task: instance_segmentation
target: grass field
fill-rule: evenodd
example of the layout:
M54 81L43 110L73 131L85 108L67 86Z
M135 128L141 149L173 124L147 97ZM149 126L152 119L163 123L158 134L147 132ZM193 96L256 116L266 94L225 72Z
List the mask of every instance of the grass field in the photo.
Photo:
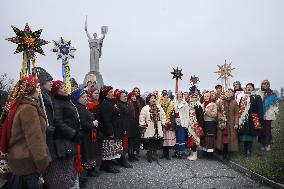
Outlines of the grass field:
M251 158L247 160L241 153L236 154L232 155L231 159L232 161L241 165L247 168L268 178L280 183L284 184L284 102L280 103L278 119L273 122L272 129L273 143L271 147L271 151L267 152L260 151L261 145L256 142L253 146L253 153Z

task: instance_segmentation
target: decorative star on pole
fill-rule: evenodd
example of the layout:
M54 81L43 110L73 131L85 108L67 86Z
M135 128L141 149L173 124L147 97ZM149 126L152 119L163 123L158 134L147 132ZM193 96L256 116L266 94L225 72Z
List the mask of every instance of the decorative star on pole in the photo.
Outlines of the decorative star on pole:
M182 75L183 77L182 70L182 69L179 70L177 66L176 70L174 67L173 70L171 73L173 75L173 79L176 79L176 87L175 91L177 94L178 90L178 82L180 78L182 81Z
M178 79L176 80L181 79L182 80L181 76L182 77L183 76L182 71L182 69L179 70L178 67L175 69L173 67L173 72L170 73L173 75L173 79Z
M193 86L194 85L198 83L199 81L200 83L199 77L196 77L194 74L192 77L191 75L190 82Z
M216 72L213 73L217 73L219 77L218 78L217 80L222 79L220 80L224 81L225 85L225 89L229 88L228 87L228 81L229 77L233 77L232 73L231 75L232 70L236 69L234 68L232 68L232 62L228 64L227 63L225 59L225 64L221 65L218 65L219 70Z
M21 30L13 26L11 26L15 33L16 33L16 37L7 38L5 39L9 41L18 44L17 48L14 53L16 54L17 53L23 52L27 54L29 58L30 57L34 57L36 52L40 54L45 55L45 54L41 46L49 43L49 42L45 40L40 38L40 37L42 30L42 29L32 32L27 22L24 30Z
M70 58L73 59L74 57L74 52L77 50L72 46L71 45L71 41L65 41L61 36L60 40L57 41L53 41L54 45L54 49L53 47L52 52L55 52L57 56L57 59L62 59L66 61L68 61L66 60Z

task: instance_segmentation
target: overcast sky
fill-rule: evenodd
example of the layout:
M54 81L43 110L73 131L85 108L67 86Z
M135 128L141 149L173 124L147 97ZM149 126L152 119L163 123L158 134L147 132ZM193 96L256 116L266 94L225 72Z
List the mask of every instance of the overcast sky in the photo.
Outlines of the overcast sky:
M278 89L284 85L283 77L284 65L284 0L277 0L194 0L100 0L48 0L44 1L34 0L4 0L0 4L0 73L8 73L10 78L18 79L22 58L21 54L13 54L17 45L3 39L15 36L10 24L22 29L27 21L33 31L43 28L41 37L50 41L57 40L62 36L66 40L71 40L73 46L78 49L75 53L75 59L71 60L71 76L81 83L89 69L89 47L84 28L85 15L88 15L88 29L90 33L96 32L100 34L100 26L105 25L110 27L104 42L100 64L100 70L104 78L104 82L117 88L129 90L138 85L142 91L158 89L174 89L175 82L170 74L172 68L178 66L183 69L183 79L180 83L180 89L185 90L189 88L189 79L192 74L200 77L199 89L212 89L217 82L217 76L214 72L218 69L217 65L223 64L226 58L236 68L232 73L234 77L230 81L240 80L244 85L248 82L254 82L258 87L263 79L270 79L273 89ZM47 69L55 79L61 79L61 63L56 60L56 55L49 50L53 48L53 43L43 46L46 56L38 55L37 65Z

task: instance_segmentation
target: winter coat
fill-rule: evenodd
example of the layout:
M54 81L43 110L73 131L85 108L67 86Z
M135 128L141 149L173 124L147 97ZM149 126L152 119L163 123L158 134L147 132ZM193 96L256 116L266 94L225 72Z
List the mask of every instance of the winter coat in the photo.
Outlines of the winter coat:
M12 173L18 176L29 175L37 172L37 170L43 170L47 168L51 160L46 143L46 130L47 124L46 117L43 111L36 102L28 98L26 98L21 101L19 106L15 114L12 126L11 135L8 146L8 157L9 165L12 171Z
M179 113L180 121L181 121L181 125L182 127L187 128L189 123L189 107L187 102L185 101L180 102L177 101L173 104L175 104L175 110L176 108L178 112L175 113Z
M54 137L56 141L58 139L66 141L69 143L73 144L73 146L75 146L80 143L80 129L81 131L80 125L80 121L79 119L77 110L75 106L71 101L69 96L65 97L57 95L53 100L54 114L55 135Z
M146 104L145 100L140 96L136 96L137 99L140 103L142 109Z
M130 128L128 132L128 136L131 138L134 138L139 139L140 137L139 122L140 108L138 106L137 101L131 101L132 107L133 105L134 115L131 115L131 124Z
M131 123L132 123L131 111L129 105L125 102L120 101L117 103L119 110L119 123L123 128L125 130L128 137L132 134L131 131L131 127L132 127Z
M253 119L253 114L257 115L259 119L260 125L263 123L263 106L261 97L259 95L251 94L253 95L249 95L248 100L250 101L250 105L247 116L247 119L244 119L244 121L241 121L244 116L244 114L243 112L240 116L239 125L240 123L238 130L239 135L247 135L258 136L262 135L262 130L261 125L259 129L255 128L255 125ZM242 109L242 105L241 105L244 99L247 95L246 93L241 99L240 104L240 112Z
M224 140L224 136L225 134L228 138L228 150L231 151L239 151L239 146L238 135L237 130L233 126L238 125L239 121L239 108L237 102L233 97L232 99L223 101L218 104L218 118L222 119L222 117L221 112L223 108L225 112L225 116L227 120L225 129L220 129L218 126L217 130L216 147L216 148L222 151L223 150Z
M277 119L277 116L279 112L279 107L278 98L275 93L274 94L272 90L269 90L265 96L265 91L260 90L259 92L258 90L258 95L260 95L262 99L263 103L263 107L264 119L265 120L273 121ZM265 109L265 106L267 106L267 109Z
M116 103L113 99L106 98L102 101L101 106L101 125L103 136L104 139L108 139L112 136L114 136L115 139L122 139L124 131L124 127L123 129L122 125L118 124L119 116L119 111L118 107Z
M56 151L54 141L54 133L55 129L54 124L54 115L53 104L50 96L48 92L44 89L42 89L42 95L44 104L47 117L49 123L46 132L46 142L48 146L49 150L50 153L53 158L56 158Z
M142 138L147 138L154 137L155 133L155 125L153 120L151 120L151 116L150 111L151 109L149 105L147 105L142 108L139 119L139 126L146 129ZM166 120L164 111L159 104L157 106L159 110L159 119L157 123L158 133L159 137L163 137L163 130L162 130Z
M99 152L94 149L97 149L98 147L96 142L92 140L92 132L95 127L95 126L93 123L93 121L95 121L93 114L88 110L87 110L86 106L79 103L75 103L79 116L80 120L80 125L82 129L81 132L82 133L81 142L82 155L83 159L84 162L89 161L95 160L98 156Z

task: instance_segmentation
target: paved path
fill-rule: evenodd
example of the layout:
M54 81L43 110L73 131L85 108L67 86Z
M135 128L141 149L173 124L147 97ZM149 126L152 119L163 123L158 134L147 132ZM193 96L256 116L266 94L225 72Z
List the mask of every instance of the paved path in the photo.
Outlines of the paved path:
M101 189L105 188L114 189L127 188L131 189L150 188L166 188L170 189L183 188L196 188L200 189L207 188L237 188L235 189L244 188L269 188L249 178L243 174L237 172L220 162L214 159L212 161L205 158L200 158L196 161L192 162L186 159L159 160L159 162L148 163L145 158L145 154L142 154L139 162L131 163L135 167L131 169L127 169L119 167L120 173L116 174L104 173L98 178L89 178L88 188L92 188Z

